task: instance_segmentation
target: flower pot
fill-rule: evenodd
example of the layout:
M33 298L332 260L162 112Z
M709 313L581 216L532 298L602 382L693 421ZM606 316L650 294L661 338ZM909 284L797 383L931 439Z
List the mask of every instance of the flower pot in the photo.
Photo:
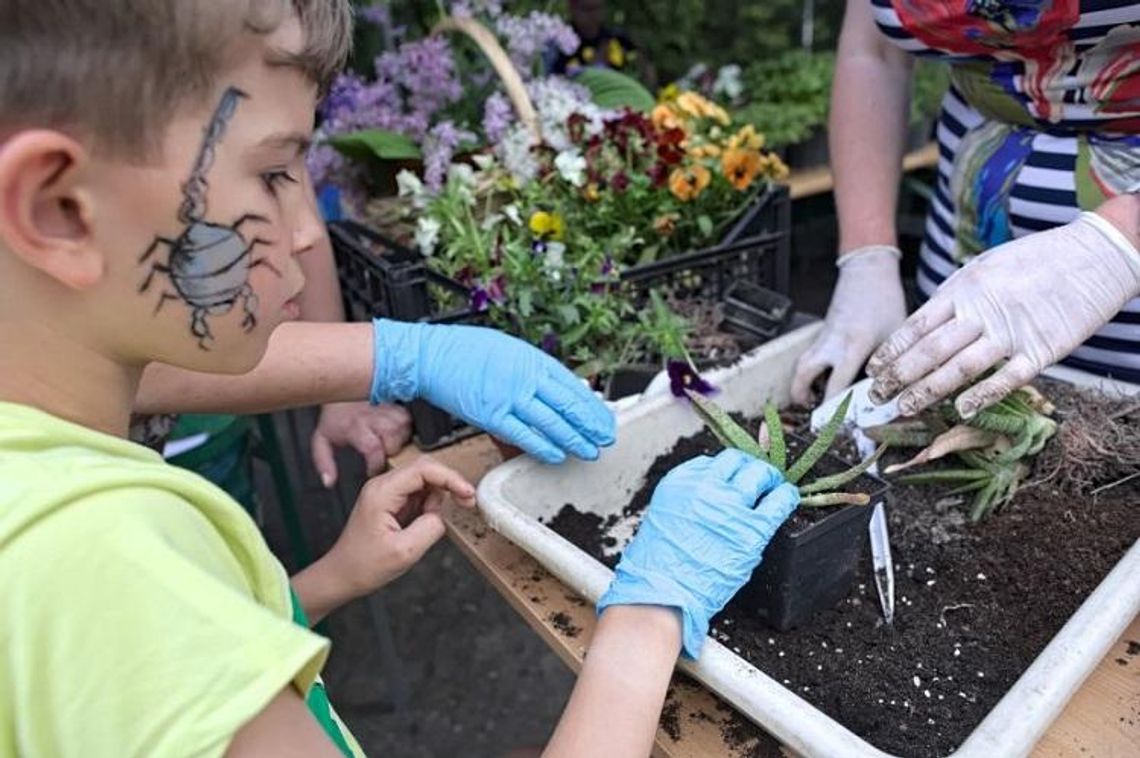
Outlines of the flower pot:
M642 393L647 388L654 377L661 373L662 369L660 365L655 363L647 363L643 364L631 364L615 368L605 384L604 395L609 400L615 400Z
M738 281L731 284L724 296L724 319L721 326L727 331L756 337L763 341L774 338L785 328L793 314L793 303L789 297L752 282Z
M870 490L871 503L865 506L855 505L841 507L813 522L802 518L803 510L780 528L765 550L761 565L737 597L769 625L782 632L803 623L819 612L832 607L848 595L854 580L858 562L866 554L869 522L876 504L884 501L889 485L876 477L865 474L851 484L860 491ZM849 465L833 455L827 455L816 466L836 471L843 471Z

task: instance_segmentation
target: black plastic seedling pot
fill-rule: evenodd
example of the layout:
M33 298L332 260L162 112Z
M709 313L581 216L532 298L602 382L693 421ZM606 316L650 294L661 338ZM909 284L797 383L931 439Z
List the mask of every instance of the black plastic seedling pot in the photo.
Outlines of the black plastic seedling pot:
M889 485L877 477L865 474L855 481L863 484L857 491L870 491L870 504L845 506L807 526L790 522L781 527L766 548L760 565L747 585L741 590L740 599L771 627L783 631L801 625L817 613L832 607L847 595L854 581L858 564L865 554L869 522L876 504L885 501ZM832 467L839 472L849 465L829 454L821 461L833 460Z
M744 281L736 281L726 291L724 297L724 314L722 327L734 332L754 336L764 340L769 340L780 334L793 315L793 303L789 297L752 282Z

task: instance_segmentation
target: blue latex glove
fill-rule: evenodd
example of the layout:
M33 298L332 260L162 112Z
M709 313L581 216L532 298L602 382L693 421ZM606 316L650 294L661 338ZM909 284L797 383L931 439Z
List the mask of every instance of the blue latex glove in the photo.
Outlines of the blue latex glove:
M522 341L489 328L402 322L374 319L374 371L370 399L372 403L422 399L511 444L516 445L546 463L561 463L568 453L589 461L598 458L598 447L612 444L615 438L614 414L585 384L554 358Z
M704 455L677 466L662 479L655 490L638 533L623 553L610 586L598 603L598 613L612 605L659 605L679 608L683 623L683 653L696 660L707 634L709 622L749 579L771 537L799 504L799 492L772 466L732 448L712 458Z

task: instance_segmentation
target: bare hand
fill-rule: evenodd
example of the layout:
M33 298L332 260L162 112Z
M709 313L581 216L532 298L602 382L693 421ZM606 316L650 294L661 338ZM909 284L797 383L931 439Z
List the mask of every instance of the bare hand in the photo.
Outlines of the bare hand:
M355 595L363 595L385 585L404 573L426 553L446 532L441 514L449 495L463 507L475 507L475 487L456 471L427 456L423 456L412 463L372 479L366 483L340 537L327 556L335 566L339 579L353 588Z
M329 489L336 483L338 472L334 452L337 447L351 446L363 456L368 476L375 476L383 471L389 457L397 453L410 439L412 431L410 414L404 407L392 404L372 405L366 402L330 403L322 407L320 417L311 439L312 460L324 486Z

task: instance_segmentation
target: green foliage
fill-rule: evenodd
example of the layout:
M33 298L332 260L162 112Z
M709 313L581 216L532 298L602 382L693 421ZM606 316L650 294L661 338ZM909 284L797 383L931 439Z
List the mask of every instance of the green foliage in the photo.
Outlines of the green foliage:
M845 418L852 397L850 392L801 457L789 467L787 467L785 438L777 409L771 401L765 404L765 423L768 427L769 449L767 455L756 440L725 411L712 400L690 390L686 390L694 410L714 436L726 447L733 447L761 460L768 462L783 474L789 483L797 483L831 447ZM867 505L870 497L863 493L844 493L836 490L865 473L882 455L887 447L881 446L871 458L840 473L818 479L809 484L799 486L802 507L821 507L846 504Z
M422 155L420 148L412 139L404 135L389 131L377 129L369 129L348 134L338 135L329 138L328 142L345 156L354 160L367 161L373 158L389 160L410 160L419 159Z
M994 433L994 441L981 447L957 450L954 454L965 467L930 471L900 477L900 482L918 485L934 485L957 484L948 495L974 494L970 512L971 520L977 521L997 511L1014 496L1030 469L1028 461L1039 453L1056 432L1057 424L1049 415L1053 408L1034 390L1026 388L1014 392L995 405L980 412L970 419L963 419L955 412L952 400L940 405L936 412L925 417L923 422L930 428L931 436L947 423L972 427ZM919 439L912 420L879 427L880 438L893 437L900 442Z
M619 109L627 107L642 112L649 112L655 106L655 98L639 81L621 72L602 68L586 68L575 77L575 82L584 86L590 91L592 101L600 107L607 109Z
M804 142L817 129L825 126L828 114L835 59L832 53L807 53L800 50L792 50L774 57L757 61L745 68L743 77L745 105L739 109L737 117L755 125L757 129L766 135L769 146L778 147Z
M916 125L936 116L940 109L942 100L949 86L949 68L945 63L919 58L914 66L912 93L910 108L910 124Z
M656 70L658 84L674 81L684 75L692 64L702 62L715 69L726 64L762 60L799 46L803 9L802 0L752 0L745 2L730 0L612 0L608 3L612 22L626 30ZM825 50L834 48L842 18L844 3L822 3L816 2L814 49Z

